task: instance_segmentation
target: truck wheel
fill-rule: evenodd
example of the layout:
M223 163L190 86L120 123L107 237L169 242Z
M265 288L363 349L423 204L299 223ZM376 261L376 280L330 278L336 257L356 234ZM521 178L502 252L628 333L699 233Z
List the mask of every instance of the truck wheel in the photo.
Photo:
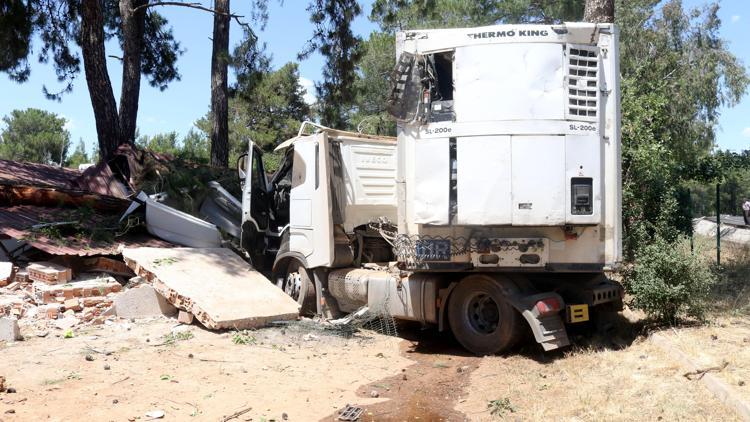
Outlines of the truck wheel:
M287 261L286 271L282 271L277 274L276 281L277 286L293 299L297 301L300 306L300 313L303 315L314 315L316 312L316 296L314 284L312 280L312 274L297 260L292 258Z
M469 276L459 283L451 295L448 307L448 318L451 329L459 343L469 351L477 355L488 355L497 353L507 350L516 344L522 333L521 316L505 299L503 289L497 281L485 276Z

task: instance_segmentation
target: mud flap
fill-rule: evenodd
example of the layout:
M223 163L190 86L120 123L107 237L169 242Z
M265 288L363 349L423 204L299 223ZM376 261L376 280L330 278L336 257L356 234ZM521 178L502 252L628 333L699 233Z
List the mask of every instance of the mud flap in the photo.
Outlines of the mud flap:
M541 344L544 350L548 351L567 346L570 344L563 321L559 314L555 314L542 317L536 317L531 310L528 309L521 312L531 328L536 341Z
M529 325L534 335L535 340L541 345L545 351L553 350L570 345L564 322L559 312L564 308L564 302L562 297L555 293L540 293L535 295L527 296L513 295L508 297L509 301L517 311L521 313ZM558 304L559 310L542 314L536 307L537 302L551 299Z

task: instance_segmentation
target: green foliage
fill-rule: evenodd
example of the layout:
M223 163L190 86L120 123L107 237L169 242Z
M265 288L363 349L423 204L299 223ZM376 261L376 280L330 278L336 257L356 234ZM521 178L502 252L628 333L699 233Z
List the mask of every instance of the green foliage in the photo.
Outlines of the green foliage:
M487 408L491 416L502 417L507 413L513 413L516 411L514 406L511 403L509 398L506 397L501 399L492 400L487 403Z
M81 58L75 47L79 42L81 20L79 0L36 0L25 2L19 1L1 2L0 7L0 41L2 45L11 47L0 52L0 72L6 72L14 79L22 82L26 80L30 73L28 58L31 53L30 42L32 35L37 34L41 42L38 51L38 59L40 63L52 62L59 82L64 84L62 88L56 92L50 92L45 85L42 90L48 98L59 100L63 94L72 90L73 86L72 82L80 71ZM146 15L143 33L143 47L141 71L152 86L164 90L170 81L181 79L176 64L177 59L184 51L175 39L166 19L152 8ZM104 24L107 35L116 37L122 44L122 35L120 21L119 1L109 0L103 2Z
M256 337L246 330L236 331L232 337L232 342L237 345L256 345L257 341Z
M691 253L689 239L680 236L674 243L656 236L650 243L640 246L635 255L635 263L624 272L624 284L626 289L633 297L631 305L646 312L648 316L659 321L673 323L682 317L704 318L705 303L716 277L706 260L698 253Z
M252 76L246 75L244 84L240 84L235 88L236 96L229 100L229 145L230 167L233 167L240 155L247 153L249 140L254 141L264 152L264 162L267 171L275 170L281 157L271 152L276 145L296 135L301 122L310 118L310 108L304 101L305 89L300 85L298 65L291 62L274 71L260 71ZM195 126L206 136L210 133L212 116L209 112L206 116L196 121Z
M390 74L395 63L395 35L379 32L373 32L368 39L362 43L362 55L357 64L357 79L355 83L356 94L355 109L351 116L350 121L352 127L360 130L365 133L395 136L396 128L395 122L386 111L386 106L389 93Z
M189 132L179 141L177 132L170 132L157 134L150 137L146 135L141 135L136 137L136 145L162 154L168 154L172 156L192 163L201 164L207 164L209 157L209 141L206 134L191 128Z
M174 345L180 341L185 341L194 338L194 334L189 331L180 331L175 333L175 332L164 335L162 344L167 345ZM161 379L165 379L163 374Z
M31 16L32 10L30 2L25 4L21 1L2 1L0 5L0 45L4 46L0 50L0 72L7 72L12 79L21 82L28 78L30 71L27 60L30 50L33 25Z
M65 166L71 168L77 169L81 164L86 164L92 162L88 156L83 139L79 139L79 141L74 151L65 161Z
M151 137L145 136L141 136L136 139L136 145L142 148L146 148L156 152L176 156L180 149L177 132L173 131L171 132L157 134Z
M652 0L619 1L616 7L616 21L621 31L623 212L625 257L632 259L640 246L657 237L673 242L680 230L689 230L690 205L685 190L694 179L703 180L715 178L721 171L709 154L714 144L716 126L720 107L734 105L745 92L748 81L743 65L726 48L726 43L718 36L719 24L717 4L686 12L678 0L668 1L662 5Z
M9 116L5 116L2 120L6 127L0 133L1 138L0 147L0 158L19 161L25 161L49 164L60 164L70 146L70 133L64 128L66 120L53 113L33 108L29 108L25 110L13 110Z
M379 24L382 30L389 32L404 29L448 28L490 25L500 23L555 23L565 21L578 21L583 16L584 0L507 0L503 1L487 0L376 0L373 4L370 20Z
M321 124L335 128L344 128L348 119L347 115L355 99L355 65L361 55L361 50L359 46L361 39L353 34L351 27L352 22L361 12L361 8L357 0L312 0L307 10L311 13L310 21L315 25L313 35L304 51L299 54L300 59L304 59L317 50L327 60L323 68L323 81L315 84L318 98Z

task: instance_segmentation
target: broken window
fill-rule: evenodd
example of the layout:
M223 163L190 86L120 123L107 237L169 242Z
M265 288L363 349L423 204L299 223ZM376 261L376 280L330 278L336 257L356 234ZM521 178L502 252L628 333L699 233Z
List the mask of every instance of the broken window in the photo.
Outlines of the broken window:
M435 54L428 56L430 65L429 72L431 96L429 118L429 122L454 121L453 98L454 89L453 80L453 59L454 55L453 51L435 53Z

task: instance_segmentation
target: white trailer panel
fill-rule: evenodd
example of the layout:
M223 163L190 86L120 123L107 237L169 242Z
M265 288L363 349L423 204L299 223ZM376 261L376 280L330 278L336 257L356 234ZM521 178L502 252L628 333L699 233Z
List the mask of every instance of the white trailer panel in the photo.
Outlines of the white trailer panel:
M454 95L457 122L471 122L501 120L541 119L563 120L565 111L565 99L563 83L563 50L561 44L538 43L534 44L488 44L456 48L455 55Z
M565 162L561 158L565 156L565 138L561 136L512 136L511 140L512 156L512 191L513 195L512 210L512 224L520 226L538 226L561 225L565 223L565 209L567 205L565 201Z
M508 225L512 224L511 199L511 136L478 136L457 138L457 210L456 223L464 225Z

